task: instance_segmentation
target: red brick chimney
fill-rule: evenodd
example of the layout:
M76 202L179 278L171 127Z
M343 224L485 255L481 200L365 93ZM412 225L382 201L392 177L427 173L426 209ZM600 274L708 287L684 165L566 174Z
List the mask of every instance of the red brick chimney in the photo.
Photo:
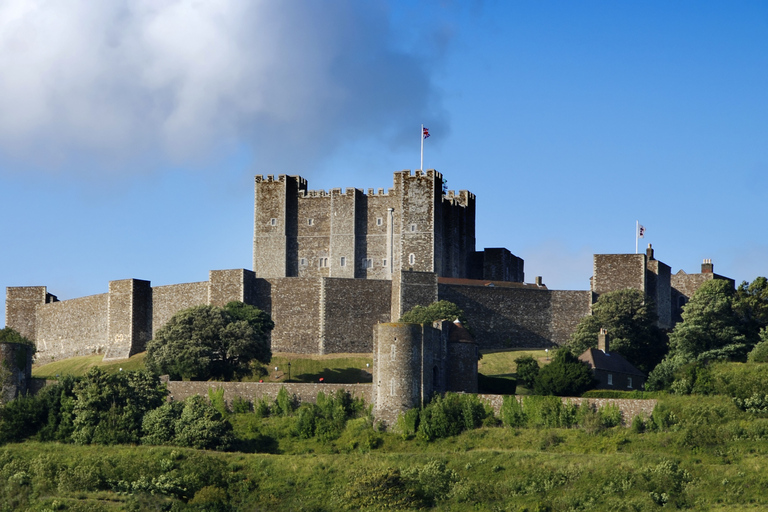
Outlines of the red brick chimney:
M712 274L713 272L713 264L711 259L704 259L702 264L701 267L701 273L706 274Z

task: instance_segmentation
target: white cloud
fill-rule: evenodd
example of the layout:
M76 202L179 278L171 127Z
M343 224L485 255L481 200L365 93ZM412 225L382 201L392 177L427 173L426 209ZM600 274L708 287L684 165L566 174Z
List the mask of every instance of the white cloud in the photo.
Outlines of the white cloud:
M292 2L219 0L210 2L187 0L88 1L84 0L5 0L0 6L0 153L9 159L50 169L71 167L88 159L92 165L117 169L144 159L185 164L209 156L212 152L246 144L264 166L300 166L330 153L340 141L363 136L398 141L402 130L422 121L445 117L431 76L439 51L403 49L390 23L387 4L349 0Z

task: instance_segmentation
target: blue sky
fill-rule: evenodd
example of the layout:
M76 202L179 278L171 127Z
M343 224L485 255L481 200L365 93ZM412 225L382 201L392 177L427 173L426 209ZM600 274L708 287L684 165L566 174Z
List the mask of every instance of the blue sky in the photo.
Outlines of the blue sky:
M243 2L37 0L8 0L0 4L0 188L3 212L0 286L44 285L61 299L106 292L108 281L132 277L150 280L155 285L206 280L208 269L251 267L253 174L302 174L312 189L392 187L392 172L419 167L419 125L429 127L424 166L442 171L451 190L468 189L477 195L477 248L505 246L525 260L527 282L540 274L551 289L588 289L593 253L634 253L636 219L647 228L644 243L653 243L657 257L677 271L698 272L703 258L713 259L715 271L742 281L768 274L768 2L513 2L359 2L355 1Z

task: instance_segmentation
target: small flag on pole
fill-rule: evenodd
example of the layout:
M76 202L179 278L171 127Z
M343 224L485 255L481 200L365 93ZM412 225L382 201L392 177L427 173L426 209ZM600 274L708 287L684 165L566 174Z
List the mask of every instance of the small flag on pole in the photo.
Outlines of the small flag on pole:
M424 127L422 127L423 137L425 139L429 137L430 137L429 130L428 128Z
M645 228L643 225L639 225L638 228L638 237L640 238L644 238Z

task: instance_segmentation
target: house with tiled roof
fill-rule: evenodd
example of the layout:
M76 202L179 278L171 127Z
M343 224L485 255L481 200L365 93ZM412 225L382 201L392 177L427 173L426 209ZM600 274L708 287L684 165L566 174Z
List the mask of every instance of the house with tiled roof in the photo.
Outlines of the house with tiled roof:
M636 368L617 352L609 350L608 332L602 328L598 336L598 347L588 349L578 357L579 360L585 362L591 369L597 382L596 389L627 390L643 390L646 379L646 375Z

